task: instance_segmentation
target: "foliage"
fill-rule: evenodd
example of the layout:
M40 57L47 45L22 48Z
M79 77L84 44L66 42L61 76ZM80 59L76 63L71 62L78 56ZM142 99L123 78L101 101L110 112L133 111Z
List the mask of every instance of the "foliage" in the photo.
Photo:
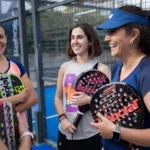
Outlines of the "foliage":
M65 48L68 40L68 32L71 27L76 24L82 22L87 22L93 26L97 26L99 24L105 19L104 16L101 15L101 11L100 9L96 9L95 11L89 13L87 12L91 9L87 8L85 8L79 7L75 8L72 6L60 6L62 7L57 7L53 9L50 9L46 11L41 12L40 15L41 36L42 42L43 51L52 51L57 49L59 52L64 51ZM29 52L32 52L33 50L33 45L32 26L32 21L31 16L29 17L27 17L27 27L28 31L27 32L28 36Z

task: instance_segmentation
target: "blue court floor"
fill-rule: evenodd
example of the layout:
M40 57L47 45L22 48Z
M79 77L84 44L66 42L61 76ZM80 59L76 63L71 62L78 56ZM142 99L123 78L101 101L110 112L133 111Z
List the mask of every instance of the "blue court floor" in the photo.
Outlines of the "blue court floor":
M32 147L32 150L56 150L47 144L42 144L38 146L33 145L35 146Z
M55 110L54 103L54 99L56 90L56 86L49 86L44 88L45 99L46 113L46 117L47 133L48 139L49 139L54 142L56 143L57 141L58 125L58 117ZM38 146L33 146L33 150L55 150L47 144L42 144ZM34 115L34 111L38 111L38 104L36 104L32 109L32 118L33 130L36 130L35 127ZM37 92L36 88L35 91Z

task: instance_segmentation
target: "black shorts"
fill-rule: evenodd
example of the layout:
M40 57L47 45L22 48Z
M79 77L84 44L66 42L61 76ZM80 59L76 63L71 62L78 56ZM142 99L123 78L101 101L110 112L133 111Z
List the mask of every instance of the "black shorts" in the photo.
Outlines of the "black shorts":
M66 139L66 136L64 135L59 131L58 136L58 141L57 146L58 150L101 150L102 147L101 142L101 136L98 134L94 136L87 139L79 140L72 140L74 141Z

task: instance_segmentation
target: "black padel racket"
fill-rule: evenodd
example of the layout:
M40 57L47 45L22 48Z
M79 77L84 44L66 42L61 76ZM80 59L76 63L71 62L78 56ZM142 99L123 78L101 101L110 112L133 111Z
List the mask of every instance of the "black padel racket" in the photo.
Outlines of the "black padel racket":
M19 131L18 122L15 109L12 105L12 103L8 102L1 101L0 104L0 140L7 146L9 150L17 150L19 146Z
M95 115L99 112L110 120L116 124L118 124L124 127L130 128L134 128L138 129L142 127L143 126L144 118L144 110L143 103L140 96L139 96L131 86L125 83L121 82L115 82L106 85L100 88L93 96L91 102L91 111L95 121L98 121L98 117ZM122 141L124 144L130 148L133 146L132 144L124 141Z
M80 91L92 97L95 92L102 86L110 82L107 76L103 73L95 69L91 69L93 70L89 70L85 72L81 73L77 79L75 86L75 90L78 91ZM82 105L84 106L79 106L79 111L73 123L76 127L77 127L80 121L80 120L85 112L90 109L90 105Z

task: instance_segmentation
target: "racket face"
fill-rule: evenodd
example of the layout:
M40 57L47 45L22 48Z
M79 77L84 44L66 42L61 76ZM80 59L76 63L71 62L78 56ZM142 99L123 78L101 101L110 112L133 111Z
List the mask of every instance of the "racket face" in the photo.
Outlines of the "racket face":
M141 128L143 124L144 118L144 111L143 104L141 98L137 95L132 87L127 84L118 82L116 83L111 83L104 86L99 89L93 96L91 102L91 111L95 121L99 120L98 119L96 115L99 112L113 122L119 124L124 127L133 128Z
M18 122L15 109L12 105L12 103L8 102L2 102L1 100L0 105L0 115L1 113L0 118L0 138L5 145L9 148L7 149L14 150L18 149L19 145L19 131Z
M97 70L93 69L91 70L89 70L81 74L78 78L75 85L75 89L76 91L80 91L88 95L89 96L93 96L93 95L99 88L108 83L110 83L110 82L107 76L103 73ZM90 105L85 105L83 106L79 106L79 110L82 112L86 112L85 111L90 109Z
M21 77L19 77L15 75L11 74L10 77L11 75L11 80L12 84L13 92L14 95L18 94L24 89L24 85L20 78Z
M24 86L20 78L20 77L17 76L13 74L0 74L0 98L3 98L12 96L20 93L20 90L21 92L24 88Z

